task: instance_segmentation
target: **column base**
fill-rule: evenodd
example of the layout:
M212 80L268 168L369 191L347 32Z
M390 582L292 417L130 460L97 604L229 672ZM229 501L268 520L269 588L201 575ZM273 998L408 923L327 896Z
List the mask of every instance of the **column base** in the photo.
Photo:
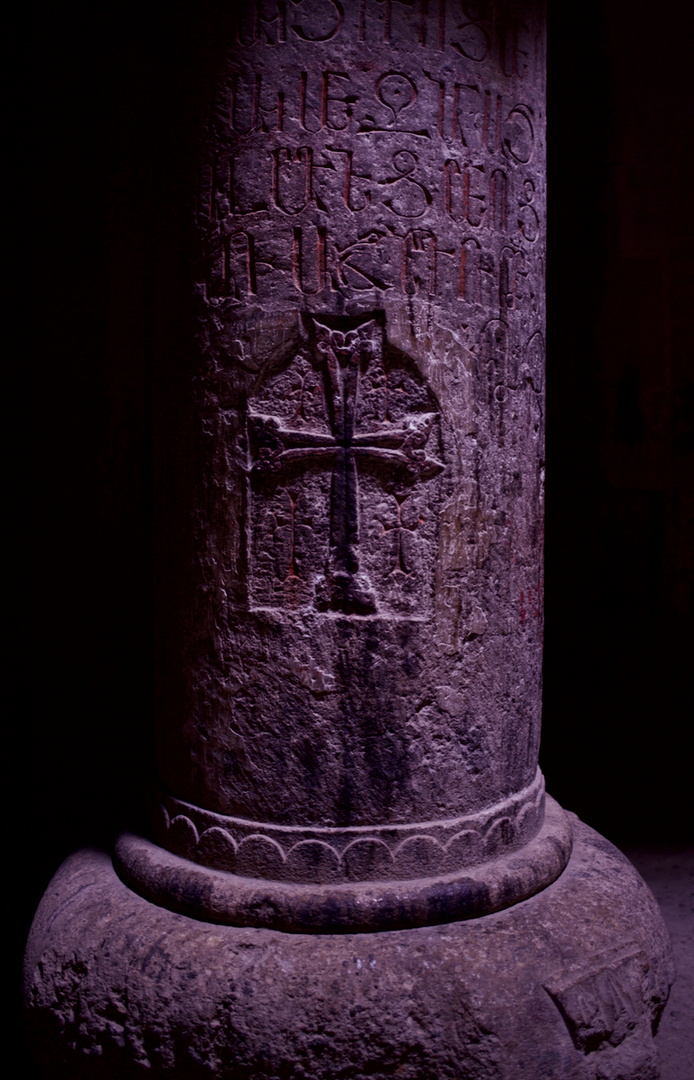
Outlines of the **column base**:
M670 946L657 905L642 879L616 848L571 815L574 843L567 867L551 886L512 907L467 921L372 933L310 934L202 922L149 902L122 883L106 854L83 850L66 861L50 884L35 918L26 950L25 988L30 1041L44 1080L164 1080L281 1080L343 1080L396 1077L400 1080L656 1080L659 1074L653 1035L675 974Z
M206 921L303 933L335 933L368 932L432 925L481 916L506 908L543 890L563 872L571 853L572 833L567 813L543 791L543 823L534 837L518 849L445 874L425 875L406 880L373 880L323 884L271 880L217 870L182 857L142 837L125 834L116 843L114 864L124 882L151 902Z

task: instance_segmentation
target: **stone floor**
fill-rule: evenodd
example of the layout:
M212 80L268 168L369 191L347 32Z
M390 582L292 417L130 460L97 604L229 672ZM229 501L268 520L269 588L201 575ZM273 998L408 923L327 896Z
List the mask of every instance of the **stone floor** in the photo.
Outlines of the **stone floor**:
M677 968L677 978L662 1020L656 1041L660 1050L662 1069L662 1080L694 1080L694 847L687 850L654 850L625 848L625 853L649 885L659 904L673 944Z

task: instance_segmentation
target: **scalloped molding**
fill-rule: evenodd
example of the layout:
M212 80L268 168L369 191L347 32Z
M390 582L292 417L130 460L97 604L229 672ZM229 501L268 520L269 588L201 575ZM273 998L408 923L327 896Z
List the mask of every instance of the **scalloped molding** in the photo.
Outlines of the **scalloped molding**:
M154 830L156 840L173 853L205 866L243 876L298 883L332 883L377 880L403 880L447 874L508 854L529 842L539 831L544 820L545 800L544 779L539 769L532 783L525 789L475 815L408 825L392 825L343 828L281 826L225 817L168 796L163 796Z

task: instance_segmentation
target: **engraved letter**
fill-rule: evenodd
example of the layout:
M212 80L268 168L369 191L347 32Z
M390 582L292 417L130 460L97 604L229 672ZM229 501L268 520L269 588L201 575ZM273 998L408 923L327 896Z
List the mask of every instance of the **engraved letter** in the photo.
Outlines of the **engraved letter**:
M292 24L292 30L297 37L308 42L325 42L330 40L336 35L343 21L344 13L342 6L337 0L289 0L295 8L301 8L299 15L304 17L302 22Z
M301 226L293 229L292 263L294 284L299 291L305 295L316 295L324 289L326 284L326 229L322 227L316 227L316 268L315 272L316 288L305 288L305 253Z
M293 151L287 148L277 148L273 154L273 201L276 208L289 215L297 215L307 208L312 200L312 149L305 146Z

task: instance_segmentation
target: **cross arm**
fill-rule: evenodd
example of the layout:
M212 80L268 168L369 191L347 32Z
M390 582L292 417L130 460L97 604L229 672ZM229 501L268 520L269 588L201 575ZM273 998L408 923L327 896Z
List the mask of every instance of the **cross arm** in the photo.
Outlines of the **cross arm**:
M383 447L395 449L404 449L410 446L414 449L421 449L425 447L429 439L436 417L435 413L422 413L407 418L402 426L380 429L375 431L363 433L357 433L353 436L352 443L355 447L368 446Z
M423 450L413 450L409 452L374 446L354 446L354 452L357 459L392 465L405 470L412 480L422 480L429 479L441 472L444 467L442 463L432 457L427 456Z
M250 470L257 474L279 471L284 465L305 460L330 459L334 456L335 440L332 435L307 431L301 431L282 428L276 417L256 415L249 417L249 428L256 457Z

